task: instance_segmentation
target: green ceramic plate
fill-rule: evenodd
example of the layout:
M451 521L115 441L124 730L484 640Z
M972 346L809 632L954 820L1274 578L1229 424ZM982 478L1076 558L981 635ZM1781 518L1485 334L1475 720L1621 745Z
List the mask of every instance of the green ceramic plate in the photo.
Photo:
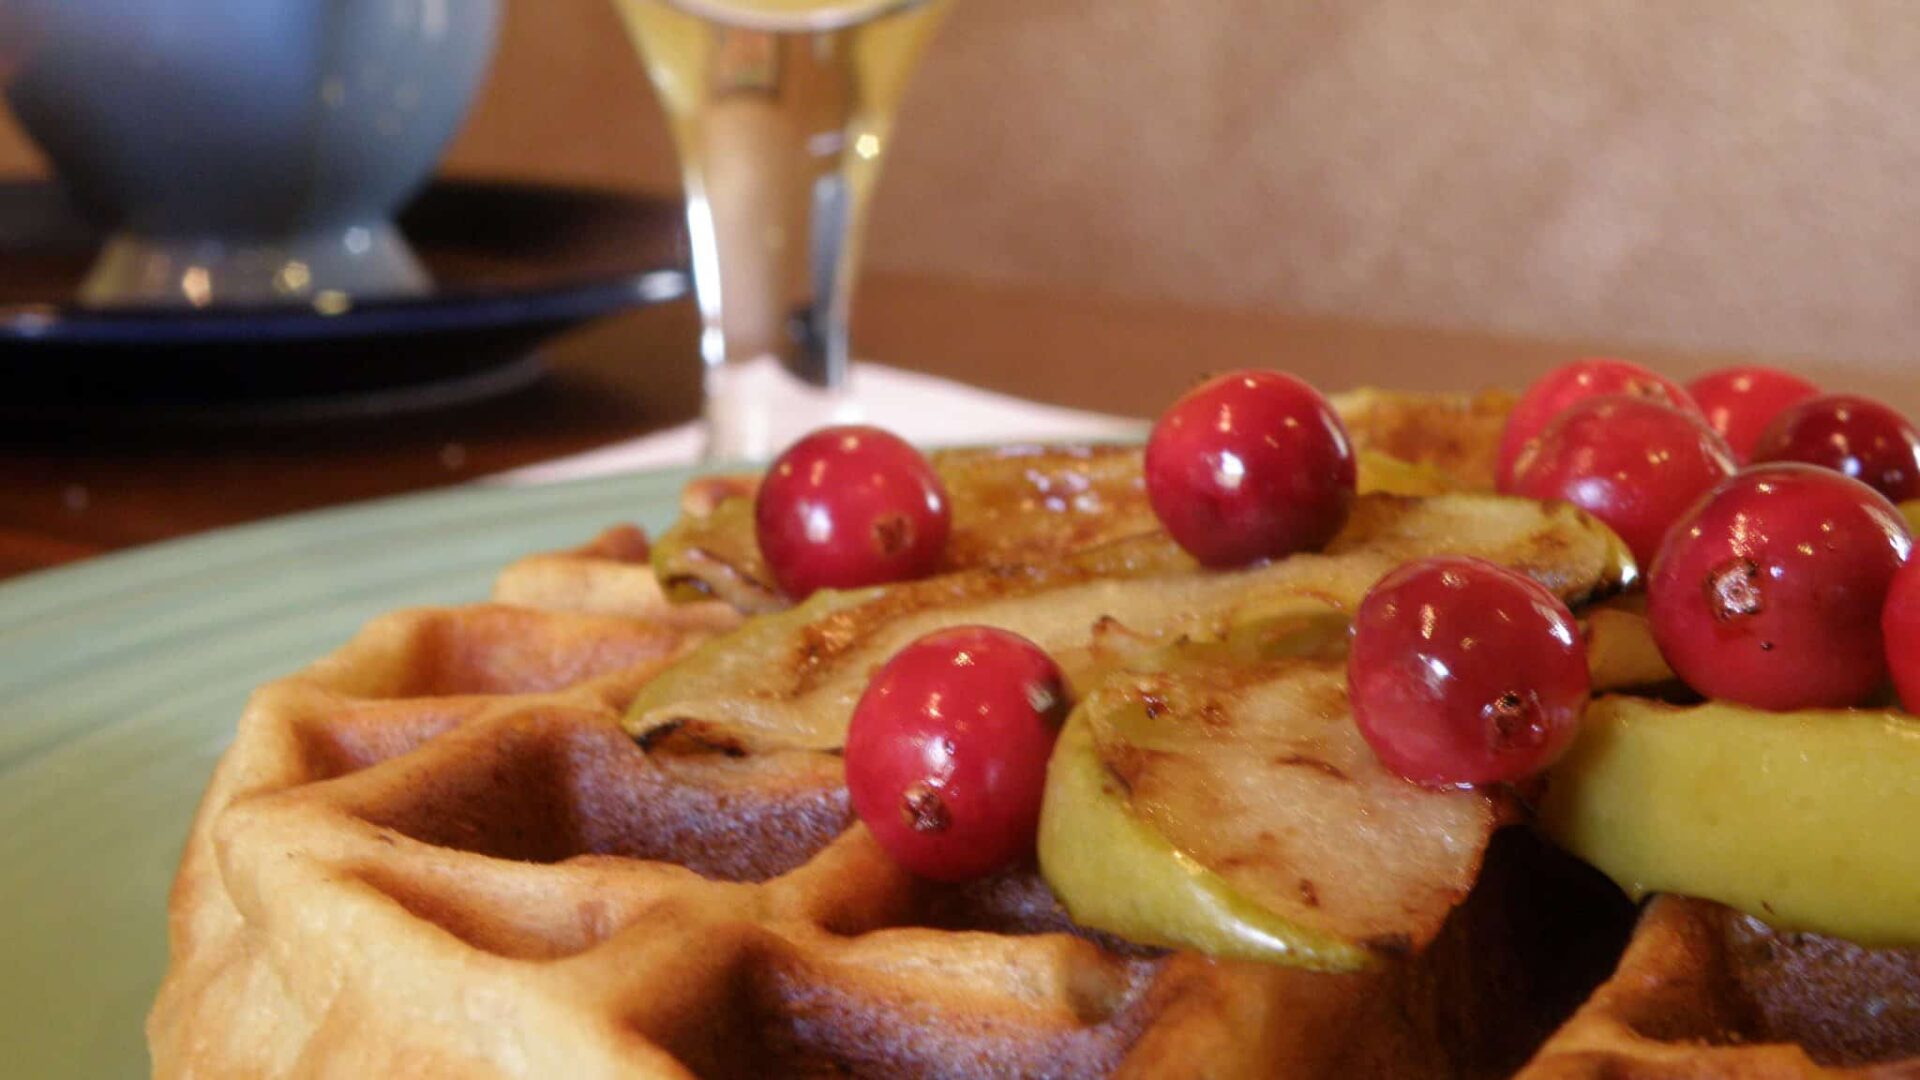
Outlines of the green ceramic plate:
M0 1071L10 1076L91 1078L146 1075L143 1017L165 967L165 898L194 806L252 688L329 652L374 614L406 605L481 600L497 570L519 555L578 543L614 521L636 521L656 530L672 519L684 471L536 488L474 487L283 519L108 557L0 585L0 972Z

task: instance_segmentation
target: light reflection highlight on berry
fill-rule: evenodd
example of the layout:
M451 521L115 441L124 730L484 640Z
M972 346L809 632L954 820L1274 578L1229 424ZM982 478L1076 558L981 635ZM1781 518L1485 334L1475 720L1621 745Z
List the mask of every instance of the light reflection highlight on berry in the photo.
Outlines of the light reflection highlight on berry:
M950 739L942 737L929 740L925 743L924 760L927 765L940 772L946 773L951 771L954 752L954 744Z
M823 544L831 539L834 532L832 515L825 506L815 504L807 506L804 519L804 529L807 540L812 543Z
M1228 491L1237 491L1245 480L1246 468L1244 461L1237 455L1229 451L1222 451L1219 455L1215 466L1214 475L1215 484Z

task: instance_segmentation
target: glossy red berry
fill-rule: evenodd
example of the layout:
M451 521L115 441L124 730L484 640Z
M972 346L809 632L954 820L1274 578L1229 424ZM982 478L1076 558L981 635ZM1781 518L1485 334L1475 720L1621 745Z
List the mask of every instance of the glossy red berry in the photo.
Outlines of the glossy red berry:
M1879 493L1836 472L1796 463L1750 467L1702 499L1669 533L1653 565L1648 587L1648 613L1655 641L1677 675L1701 694L1773 710L1851 706L1872 693L1887 676L1880 619L1892 577L1909 553L1910 535L1897 509Z
M1761 366L1740 366L1721 369L1700 377L1687 384L1686 388L1701 410L1709 426L1726 440L1737 461L1743 464L1750 460L1753 446L1766 426L1786 408L1820 393L1817 386L1804 378L1778 369Z
M1525 390L1509 414L1498 450L1496 483L1500 491L1511 492L1516 462L1528 443L1537 437L1559 413L1585 398L1606 395L1623 395L1647 398L1691 412L1699 410L1682 386L1638 364L1611 358L1589 358L1566 364L1539 378Z
M845 426L822 429L799 440L776 460L758 489L754 511L758 546L783 592L800 599L821 588L850 588L925 576L938 567L950 529L949 499L943 485L924 457L897 436L872 426Z
M1206 566L1232 567L1322 546L1344 526L1356 483L1355 459L1347 431L1325 398L1303 381L1278 371L1239 371L1215 377L1181 397L1156 423L1145 451L1145 480L1151 506L1166 529L1185 550Z
M1772 421L1757 441L1752 455L1755 462L1791 461L1826 467L1866 483L1890 499L1900 501L1920 497L1920 432L1902 415L1877 401L1853 395L1833 394L1808 399L1788 408Z
M1588 511L1611 527L1626 543L1641 567L1649 566L1668 527L1703 494L1734 473L1736 465L1724 442L1696 416L1649 399L1614 395L1584 399L1561 413L1522 453L1517 465L1512 492L1532 498L1565 500Z
M1347 671L1352 711L1361 733L1385 765L1408 780L1432 786L1515 781L1544 769L1563 752L1576 733L1591 691L1585 645L1569 610L1557 597L1530 579L1483 560L1441 556L1406 564L1383 579L1366 595L1354 620Z
M921 876L954 882L1006 867L1030 853L1035 842L1048 758L1069 704L1061 672L1045 652L1023 637L990 627L967 626L936 631L907 645L878 671L853 712L843 754L852 806L883 848L899 863Z
M1881 624L1889 669L1900 700L1909 713L1920 709L1920 560L1910 558L1893 577L1883 610Z

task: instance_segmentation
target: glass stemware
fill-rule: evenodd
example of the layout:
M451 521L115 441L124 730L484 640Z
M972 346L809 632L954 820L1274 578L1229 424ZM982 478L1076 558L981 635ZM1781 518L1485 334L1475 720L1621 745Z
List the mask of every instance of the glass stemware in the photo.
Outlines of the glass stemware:
M950 0L616 0L670 119L681 160L696 290L702 319L708 459L766 458L815 426L859 418L850 395L847 328L852 282L867 205L907 77Z

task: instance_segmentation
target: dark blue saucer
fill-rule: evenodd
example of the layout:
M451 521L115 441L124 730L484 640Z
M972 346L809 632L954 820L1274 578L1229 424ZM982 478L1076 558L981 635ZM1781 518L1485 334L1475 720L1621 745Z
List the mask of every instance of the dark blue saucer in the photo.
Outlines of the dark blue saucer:
M306 305L199 309L88 309L70 302L99 240L51 184L0 182L0 395L8 409L129 409L214 414L380 412L460 401L518 386L538 373L538 343L570 327L630 308L683 298L690 290L678 202L615 193L522 185L451 182L431 186L402 214L401 228L437 283L430 295L390 299L362 299L331 313Z

